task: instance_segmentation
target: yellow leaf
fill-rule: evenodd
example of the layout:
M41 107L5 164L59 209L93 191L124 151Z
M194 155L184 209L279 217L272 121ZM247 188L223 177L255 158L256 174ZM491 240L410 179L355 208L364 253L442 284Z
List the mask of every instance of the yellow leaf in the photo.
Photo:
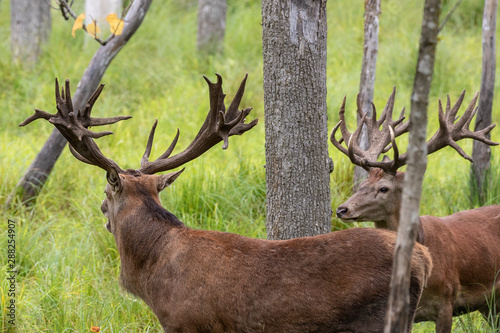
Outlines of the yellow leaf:
M116 35L121 35L124 26L124 22L121 18L120 20L115 13L110 13L106 18L106 19L110 26L110 32Z
M82 13L76 19L72 29L72 35L74 39L75 37L75 31L82 28L83 26L83 20L85 19L85 15L86 14Z
M87 28L87 33L93 37L94 38L96 38L98 33L102 32L100 30L100 29L96 23L96 21L93 21L87 25L86 30Z

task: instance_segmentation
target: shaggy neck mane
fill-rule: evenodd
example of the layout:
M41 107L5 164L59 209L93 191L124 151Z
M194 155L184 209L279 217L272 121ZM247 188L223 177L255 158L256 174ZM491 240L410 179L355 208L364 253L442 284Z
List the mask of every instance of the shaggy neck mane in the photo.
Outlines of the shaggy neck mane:
M165 225L166 228L175 227L181 227L185 225L173 214L167 210L163 207L149 195L143 195L142 201L144 205L144 209L148 212L150 216L153 220Z
M134 259L131 261L134 265L136 269L142 269L146 265L153 265L157 260L163 247L161 243L167 241L166 236L171 228L182 228L186 226L174 215L161 206L150 194L143 191L139 191L141 204L135 207L132 213L128 216L123 224L121 231L120 241L122 245L124 255Z

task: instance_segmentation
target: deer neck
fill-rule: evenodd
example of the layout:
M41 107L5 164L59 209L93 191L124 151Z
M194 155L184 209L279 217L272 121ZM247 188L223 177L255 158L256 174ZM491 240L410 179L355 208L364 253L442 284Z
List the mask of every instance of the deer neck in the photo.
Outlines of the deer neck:
M121 265L120 280L124 288L133 294L142 298L147 297L146 286L152 272L155 271L154 267L159 263L162 255L165 255L164 250L169 241L172 230L184 227L184 224L178 220L175 216L160 205L158 201L151 198L145 200L139 205L135 206L133 211L126 214L122 214L122 220L118 231L115 236L115 238L120 256Z
M394 231L397 231L399 224L399 209L395 212L389 215L383 220L379 221L375 221L375 227L378 228L386 229Z
M400 206L398 206L398 209L393 213L387 216L386 220L378 221L374 222L376 228L387 229L393 231L398 231L399 224L400 218ZM416 240L419 244L425 245L426 236L425 235L424 229L422 225L422 221L423 220L419 219L419 228Z

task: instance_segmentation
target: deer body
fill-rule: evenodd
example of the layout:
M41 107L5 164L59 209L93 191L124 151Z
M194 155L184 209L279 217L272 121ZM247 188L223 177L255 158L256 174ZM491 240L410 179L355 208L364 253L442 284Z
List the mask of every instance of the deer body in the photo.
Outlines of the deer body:
M487 318L489 311L489 302L497 302L497 313L500 307L500 205L493 205L459 212L445 217L421 216L421 222L426 244L436 265L429 281L429 291L431 290L431 286L438 286L441 281L446 281L442 295L448 296L443 300L444 306L453 304L453 314L459 315L469 311L480 310ZM424 291L424 295L421 301L422 308L434 299L439 299L435 293ZM437 310L427 312L422 309L422 315L417 312L418 321L428 320ZM492 300L492 292L496 296ZM451 316L448 313L449 321ZM439 313L435 319L439 318Z
M452 315L459 315L467 311L481 310L486 316L489 311L488 304L495 289L497 303L500 305L500 205L493 205L459 212L446 217L420 216L421 228L417 241L428 247L433 261L433 269L427 285L423 292L415 318L415 322L426 321L435 321L437 332L451 332ZM362 182L358 192L337 208L337 216L345 221L374 221L376 227L392 230L398 229L404 173L399 172L395 175L388 174L379 169L375 168L370 170L368 179Z
M500 204L461 212L446 217L420 216L420 228L417 241L427 246L432 257L433 265L431 276L423 293L416 316L415 321L435 321L437 333L451 333L452 317L470 310L480 310L485 316L489 314L488 304L493 293L497 304L492 306L500 313ZM362 167L369 172L368 178L361 183L358 191L336 210L337 216L345 221L374 221L376 227L397 231L399 224L404 178L404 173L397 170L406 164L408 153L400 154L395 138L408 131L410 124L404 122L404 108L397 120L392 119L395 94L395 88L378 120L376 116L376 110L373 104L373 116L369 118L361 112L359 96L358 97L358 113L362 118L356 130L351 134L345 124L345 97L340 110L340 121L331 133L330 139L334 146L349 157L352 163ZM427 142L427 153L431 154L447 146L452 146L464 159L473 160L455 143L465 137L480 141L488 145L499 145L489 139L488 134L495 126L494 124L477 131L470 131L469 125L477 110L475 106L478 96L477 92L461 118L456 116L464 97L464 90L452 108L448 95L445 112L439 100L439 129ZM361 149L357 143L363 124L367 125L370 147L366 150ZM378 162L378 156L392 149L394 154L393 161L386 156ZM334 135L340 127L342 138L338 141ZM347 148L341 145L343 141Z
M90 131L88 127L109 124L130 118L123 116L108 118L91 118L91 110L103 88L99 87L89 99L83 111L74 113L68 80L61 93L56 79L56 95L57 115L35 109L35 114L26 119L21 127L41 117L54 125L68 141L71 152L80 161L100 167L107 174L106 197L100 209L108 220L106 227L114 236L120 256L121 265L120 280L125 289L142 299L152 309L166 332L318 332L379 332L383 330L396 235L388 230L358 229L337 232L319 236L280 241L253 239L229 233L195 230L187 227L160 205L159 193L179 176L183 170L166 174L157 173L177 168L201 155L222 140L227 149L229 136L242 134L257 124L256 119L246 125L245 120L251 109L238 110L246 80L246 76L227 110L224 104L225 95L222 90L222 78L218 75L215 84L205 78L209 86L210 110L198 134L184 151L172 156L180 131L168 148L157 160L149 161L156 125L152 128L139 170L122 170L116 162L104 156L93 139L112 133ZM409 331L418 302L432 266L430 256L425 246L417 245L413 252L410 284Z
M153 175L132 176L120 173L121 189L115 192L108 184L102 210L109 219L109 226L115 237L121 260L120 280L125 289L144 300L156 315L167 332L383 332L385 311L388 298L395 233L383 230L352 229L319 236L280 241L253 239L234 234L214 231L196 230L187 227L160 205L156 183L159 176ZM420 245L415 252L412 265L410 320L413 315L423 286L430 271L431 263L426 249ZM119 210L113 207L120 203Z

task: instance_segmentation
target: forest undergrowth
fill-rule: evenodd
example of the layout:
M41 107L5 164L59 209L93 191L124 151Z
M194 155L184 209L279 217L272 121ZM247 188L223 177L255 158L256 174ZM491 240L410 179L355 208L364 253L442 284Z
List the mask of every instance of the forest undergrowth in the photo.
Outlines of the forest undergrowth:
M11 63L9 38L0 39L0 125L0 148L2 159L0 166L0 214L4 227L0 229L0 285L2 313L1 331L7 331L10 284L7 247L9 219L14 226L16 247L16 323L18 332L89 332L92 326L100 327L101 332L161 332L161 326L143 302L126 293L119 287L119 257L113 237L104 227L105 220L100 210L106 180L103 170L77 162L66 148L38 198L27 207L15 200L10 208L4 208L6 200L52 130L49 124L39 121L21 129L18 124L32 114L34 107L55 113L54 79L70 80L74 90L98 45L79 30L74 39L71 35L71 24L54 11L51 37L36 68L27 69ZM240 107L254 107L247 120L259 118L259 124L241 137L232 137L225 152L218 146L186 166L186 170L175 184L162 193L162 204L190 227L232 232L252 237L265 238L265 162L261 22L260 2L228 0L227 24L223 55L201 57L196 51L197 1L154 1L142 26L111 64L103 79L106 86L94 108L93 115L99 117L131 115L132 119L106 127L113 135L97 140L102 151L124 168L138 168L150 128L157 117L159 122L152 155L159 156L168 146L179 126L181 133L177 149L186 147L204 121L208 106L208 90L202 75L214 80L216 72L222 75L227 100L231 100L245 74L249 74L246 91ZM481 36L482 2L464 0L440 34L430 99L428 136L438 128L437 115L438 100L449 94L453 103L463 89L467 91L464 104L479 90L481 75ZM380 21L380 39L374 102L378 110L382 110L394 86L398 88L394 109L409 108L417 55L423 2L390 0L382 2ZM327 98L329 131L338 121L338 112L343 96L347 98L347 121L350 128L354 128L363 48L363 1L328 1L328 29ZM470 164L449 147L429 157L420 214L444 215L478 206L477 202L470 199L469 178ZM351 195L353 167L347 158L330 145L330 155L335 164L330 183L333 210ZM454 319L454 332L490 332L494 331L479 314L473 313ZM492 178L486 204L498 204L500 193L500 148L493 147ZM0 6L0 36L10 36L9 3L4 0ZM371 223L346 224L332 216L332 228L373 227ZM414 324L414 332L433 332L433 323ZM496 83L493 121L499 123L498 100L500 91ZM472 142L468 140L459 144L471 155ZM500 142L500 129L494 129L492 139ZM444 1L443 14L455 3ZM402 150L406 146L407 138L402 138L399 144Z

